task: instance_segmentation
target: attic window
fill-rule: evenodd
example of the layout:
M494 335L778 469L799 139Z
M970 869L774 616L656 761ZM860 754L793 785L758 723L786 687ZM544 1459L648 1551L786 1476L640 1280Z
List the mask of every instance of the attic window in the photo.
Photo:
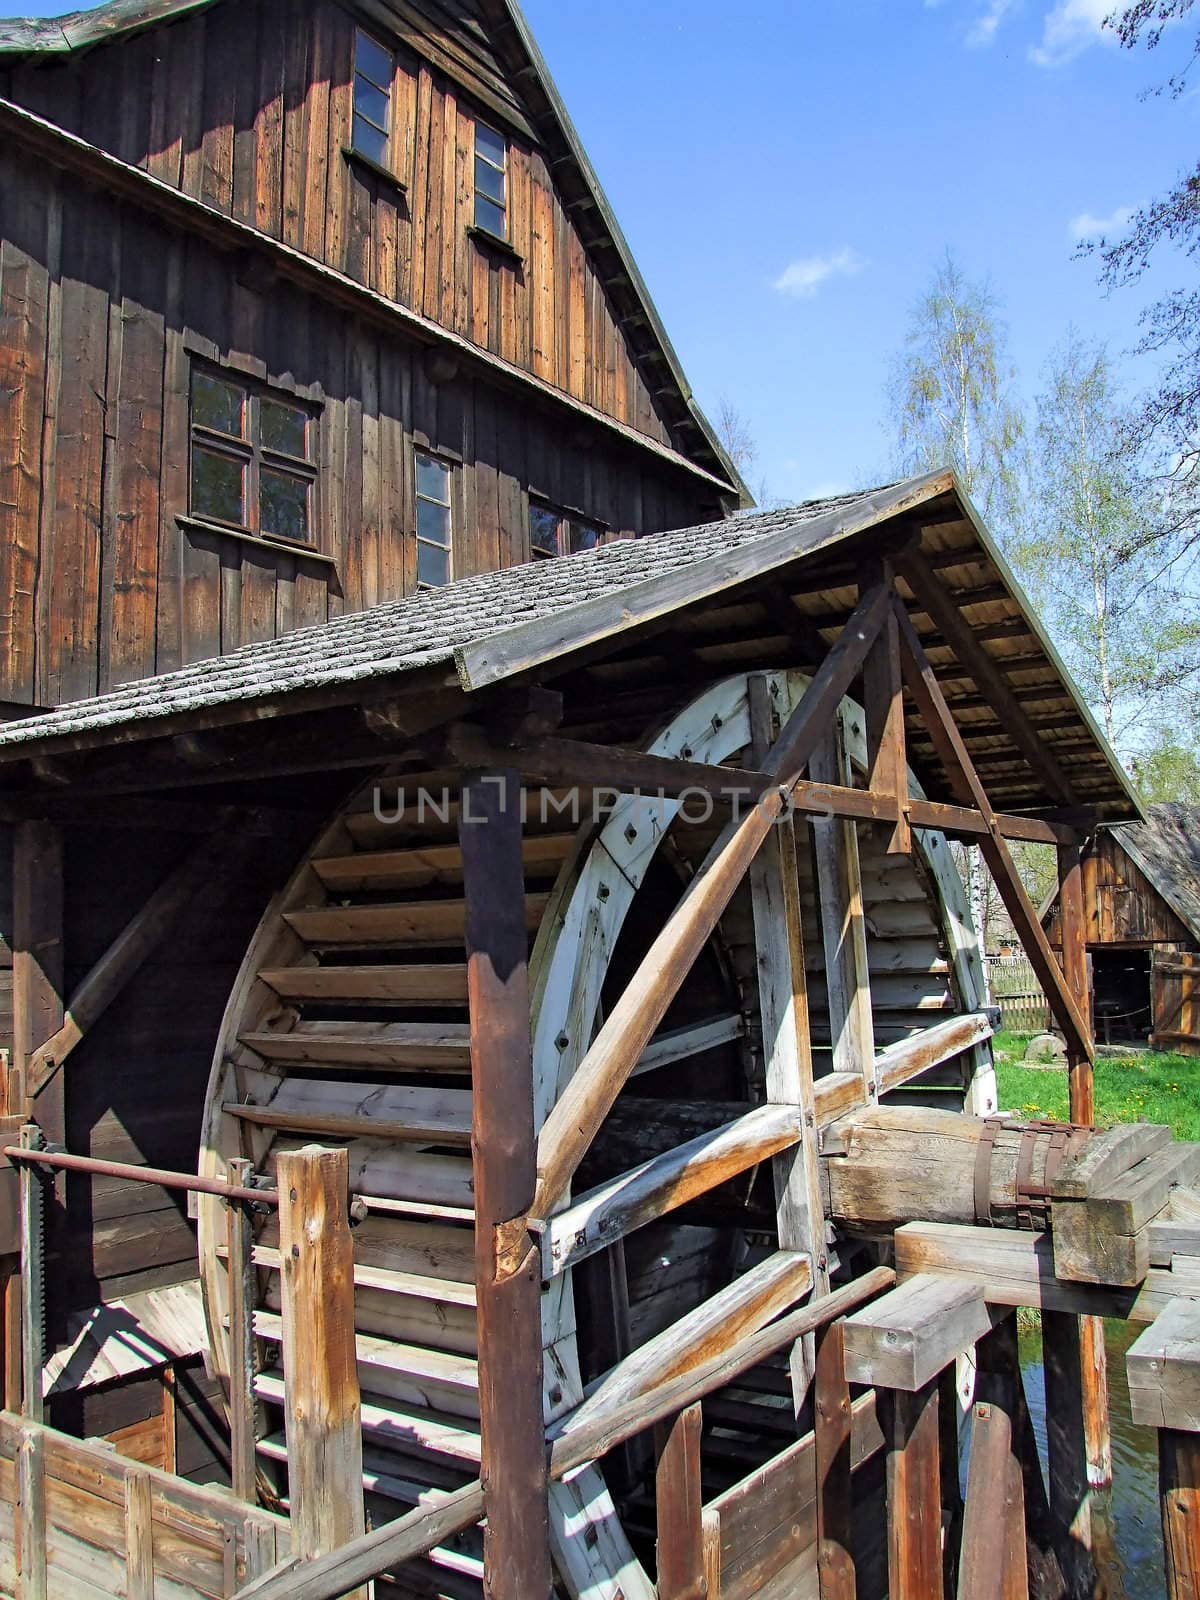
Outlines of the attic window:
M507 239L507 143L504 136L478 120L475 125L474 183L475 187L474 222L476 227L500 239Z
M317 477L315 440L316 420L309 410L264 389L203 368L193 370L191 388L191 515L256 534L306 543L313 540L313 502Z
M602 529L580 516L545 504L531 501L529 508L529 530L531 555L535 559L576 553L596 547L602 540Z
M386 164L390 126L390 100L394 63L392 54L362 30L356 30L352 148L381 167Z

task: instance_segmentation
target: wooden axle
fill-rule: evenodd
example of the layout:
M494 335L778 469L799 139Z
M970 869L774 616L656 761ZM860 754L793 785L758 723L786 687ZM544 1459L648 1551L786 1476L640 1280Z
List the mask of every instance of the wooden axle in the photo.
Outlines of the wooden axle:
M1048 1189L1058 1167L1065 1163L1072 1138L1082 1148L1091 1137L1090 1130L1058 1129L1039 1123L1018 1124L917 1107L875 1107L856 1113L829 1129L823 1143L823 1175L829 1216L845 1229L868 1232L889 1229L915 1219L946 1223L990 1223L1005 1227L1031 1226L1049 1207Z

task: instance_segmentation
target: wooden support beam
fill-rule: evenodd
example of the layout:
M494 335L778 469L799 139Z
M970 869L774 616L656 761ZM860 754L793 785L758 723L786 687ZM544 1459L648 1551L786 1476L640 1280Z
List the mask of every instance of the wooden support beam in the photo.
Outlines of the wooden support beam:
M814 1435L816 1478L817 1557L820 1600L856 1600L856 1576L852 1545L852 1506L851 1477L852 1411L844 1358L844 1320L828 1323L816 1335L814 1411Z
M907 613L897 605L903 671L906 684L934 741L953 790L961 803L972 805L986 820L989 832L980 838L980 848L1027 955L1067 1041L1068 1049L1091 1059L1093 1052L1090 1030L1062 970L1049 945L1039 919L1018 874L996 820L996 816Z
M991 1400L975 1402L972 1413L972 1434L966 1491L958 1589L959 1600L1029 1600L1025 1555L1023 1487L1020 1463L1015 1452L1012 1411L1016 1400L1010 1391L995 1387Z
M1194 1600L1200 1593L1200 1434L1164 1427L1159 1432L1159 1486L1165 1562L1166 1600Z
M622 1406L718 1356L763 1327L804 1297L814 1285L808 1257L795 1252L780 1251L770 1256L631 1353L601 1379L591 1393L572 1413L572 1425L582 1428L591 1418Z
M1090 1596L1094 1579L1092 1556L1091 1496L1088 1483L1079 1318L1066 1312L1042 1311L1043 1360L1046 1394L1046 1419L1051 1513L1067 1531L1068 1540L1065 1552L1068 1592L1074 1597Z
M834 818L814 819L811 824L821 928L824 951L828 1009L835 1073L860 1073L869 1099L876 1093L875 1056L865 922L856 828L851 824ZM810 772L815 781L843 785L850 777L840 722L834 720L827 725L811 759Z
M992 1322L982 1290L976 1284L933 1275L917 1275L846 1319L844 1328L845 1372L851 1382L910 1392L925 1388L957 1357L969 1349L990 1330Z
M818 1295L828 1292L829 1274L817 1138L813 1065L795 833L791 819L783 819L767 838L750 868L766 1093L768 1102L799 1105L805 1121L800 1141L772 1161L778 1240L782 1249L804 1251L812 1264L812 1281ZM766 677L754 674L748 684L753 759L762 761L776 736L776 720ZM797 1345L790 1358L794 1408L798 1417L809 1387L810 1363L804 1347Z
M885 590L868 590L785 726L764 768L780 785L744 817L730 821L600 1029L592 1045L544 1124L538 1142L538 1182L533 1211L547 1217L560 1201L595 1134L713 930L771 827L784 808L786 795L799 778L858 671L885 618L889 601Z
M279 1564L236 1593L235 1600L334 1600L349 1593L367 1593L362 1587L376 1576L423 1555L479 1521L484 1514L484 1490L478 1480L452 1492L428 1491L423 1504L404 1515L350 1541L325 1556L308 1561L297 1555Z
M960 607L963 602L946 590L919 548L911 548L898 558L899 571L943 639L960 662L1032 768L1058 800L1068 805L1074 800L1071 784L1052 754L1033 727L1000 666L976 638Z
M713 1132L701 1135L587 1192L565 1210L538 1225L542 1232L542 1273L550 1279L619 1238L796 1144L803 1135L803 1113L798 1106L762 1105Z
M917 1273L941 1273L972 1280L984 1289L988 1303L994 1306L1020 1306L1150 1323L1175 1299L1200 1298L1200 1269L1178 1257L1171 1271L1151 1269L1139 1290L1069 1282L1056 1276L1050 1235L954 1224L921 1222L903 1225L894 1232L897 1268L901 1278Z
M57 1028L30 1055L26 1070L27 1093L41 1101L54 1074L157 948L175 921L193 902L197 893L229 859L232 837L223 833L204 839L147 900L77 987Z
M256 1502L257 1452L257 1404L254 1385L257 1365L253 1320L255 1301L255 1272L253 1262L254 1230L250 1211L242 1201L226 1201L227 1242L227 1274L229 1313L230 1389L229 1393L231 1486L237 1496L252 1503ZM228 1181L240 1187L250 1187L254 1164L240 1157L228 1161Z
M1013 1452L1021 1477L1021 1496L1024 1518L1024 1550L1021 1559L1025 1574L1026 1590L1033 1600L1061 1600L1066 1590L1060 1554L1065 1545L1065 1532L1051 1516L1038 1448L1024 1389L1015 1316L1003 1317L976 1347L976 1399L990 1404L1000 1403L1010 1419ZM1009 1582L1017 1581L1010 1571Z
M1092 1011L1088 987L1086 918L1082 868L1083 846L1060 846L1056 849L1059 887L1059 927L1064 977L1091 1035ZM1087 1052L1068 1052L1070 1118L1076 1124L1092 1125L1095 1120L1093 1075L1091 1058Z
M471 778L464 788L459 837L463 861L472 1073L472 1164L474 1188L482 1479L486 1496L485 1590L490 1600L548 1600L552 1587L549 1535L548 1486L542 1407L542 1346L539 1253L524 1223L533 1202L536 1175L527 932L525 924L519 777L508 768Z
M892 798L895 808L895 826L889 838L887 853L910 853L913 846L908 808L909 790L902 681L897 618L892 610L864 665L864 702L868 759L867 789L883 792ZM883 580L891 587L891 565L884 563Z
M277 1162L288 1471L293 1551L300 1560L314 1560L361 1536L365 1529L362 1478L362 1439L354 1321L353 1253L348 1222L348 1151L310 1146L280 1154ZM367 1600L367 1589L355 1588L355 1600Z
M45 1472L45 1435L39 1428L22 1429L17 1454L17 1503L15 1507L18 1569L17 1600L47 1600L47 1538Z
M889 1600L940 1600L943 1595L940 1498L939 1396L937 1379L914 1391L883 1390L876 1397L887 1447L888 1542Z
M1126 1359L1131 1415L1136 1425L1200 1433L1200 1318L1196 1302L1182 1299L1165 1309L1128 1349Z
M551 1427L551 1474L556 1478L600 1457L635 1434L678 1412L698 1399L726 1385L797 1340L863 1304L892 1286L896 1278L891 1269L880 1267L739 1341L732 1349L630 1401L593 1415L580 1424L573 1413Z
M707 1592L704 1527L700 1464L702 1409L698 1401L679 1414L671 1426L657 1464L655 1480L657 1535L657 1594L660 1600L703 1600Z

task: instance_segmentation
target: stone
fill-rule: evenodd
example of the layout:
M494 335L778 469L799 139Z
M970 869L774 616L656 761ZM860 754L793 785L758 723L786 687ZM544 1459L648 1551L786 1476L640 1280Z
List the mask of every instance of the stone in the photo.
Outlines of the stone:
M1064 1040L1053 1033L1044 1033L1035 1036L1028 1044L1023 1059L1023 1064L1031 1066L1052 1067L1065 1067L1067 1063L1067 1052Z

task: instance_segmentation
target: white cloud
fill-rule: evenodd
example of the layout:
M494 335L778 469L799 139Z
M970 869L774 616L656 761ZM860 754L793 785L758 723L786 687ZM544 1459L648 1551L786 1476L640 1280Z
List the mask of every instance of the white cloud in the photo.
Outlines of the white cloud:
M815 256L797 259L788 265L772 285L776 291L798 298L812 297L823 283L832 277L853 275L861 270L863 263L850 247L843 248L824 256Z
M1016 0L989 0L986 10L977 18L966 36L966 42L969 47L976 48L986 47L992 44L1001 24L1006 16L1013 8Z
M1134 207L1117 207L1109 216L1099 217L1089 212L1082 213L1070 221L1070 232L1077 241L1081 241L1117 233L1126 226L1135 214Z
M1041 44L1030 50L1031 59L1040 66L1051 67L1070 61L1094 43L1105 38L1115 43L1115 35L1102 29L1104 21L1117 7L1117 0L1059 0L1045 17Z

